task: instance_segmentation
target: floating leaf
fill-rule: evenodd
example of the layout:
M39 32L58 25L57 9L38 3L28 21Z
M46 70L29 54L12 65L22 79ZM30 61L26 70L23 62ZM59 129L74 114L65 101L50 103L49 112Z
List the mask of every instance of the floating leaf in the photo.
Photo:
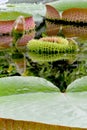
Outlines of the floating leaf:
M74 24L72 25L77 24L75 25L79 24L78 25L86 24L87 20L87 7L85 8L84 8L82 3L81 8L79 5L79 1L70 1L69 5L66 0L65 3L65 6L64 4L64 1L60 1L56 3L56 6L55 4L51 4L50 6L50 4L46 5L46 19L52 22L54 22L58 24L58 23L61 24L70 24L68 25ZM58 10L57 5L59 6L63 5L62 6L64 5L65 7L66 4L67 8L64 10L63 8L62 13L59 13L60 10ZM87 2L85 3L86 2L82 2L86 4ZM76 5L77 3L77 7Z
M45 10L46 12L45 7L45 5L41 3L38 4L34 3L27 3L29 4L25 3L18 3L16 4L8 4L7 7L8 7L7 10L14 11L15 9L15 11L27 13L32 14L32 15L34 19L34 21L42 21L43 17L40 16L45 16Z
M26 93L31 92L36 92L36 91L40 92L40 91L45 92L52 91L50 92L54 91L57 91L57 87L55 90L55 87L52 86L55 86L46 80L42 78L34 77L30 76L32 77L19 77L21 76L17 77L16 76L14 77L8 77L0 78L0 96L3 96L15 94L25 93L28 92Z
M84 92L82 91L87 92L87 76L85 76L83 77L78 79L73 82L68 86L68 90L66 91L75 92Z
M87 8L87 1L85 0L81 1L83 0L65 0L67 1L63 0L58 0L60 1L50 2L49 4L56 8L58 11L64 11L71 8Z
M48 129L51 130L56 130L58 127L60 130L64 130L68 129L73 130L78 130L82 129L87 128L87 100L86 102L87 96L87 92L83 86L83 90L80 90L79 88L78 92L72 92L69 88L67 93L60 93L58 92L56 87L54 87L49 81L49 83L45 80L36 77L32 77L33 80L31 80L31 77L8 77L6 78L1 78L0 81L0 91L1 93L1 88L3 88L2 92L3 96L0 97L0 117L5 118L13 119L15 120L0 119L0 128L11 128L11 127L16 129L20 128L24 130L26 130L28 128L32 130L35 128L37 130L39 129L44 130ZM29 89L25 89L27 90L23 93L23 89L21 88L25 88L25 85L31 85L32 87L32 92L29 92ZM13 88L18 89L15 87L20 87L18 88L22 90L17 95L14 90L13 92L13 96L11 89ZM8 92L9 90L9 95L10 96L8 96L4 95L7 90ZM79 85L80 85L80 83L84 82L84 77L81 81L80 79ZM42 89L40 91L38 88L38 87ZM86 76L85 80L85 82L87 78ZM17 120L21 120L22 121L17 121ZM69 127L64 127L64 126L68 126ZM35 91L33 94L33 90ZM76 86L79 87L81 87L80 86ZM6 85L7 82L7 87ZM41 80L41 84L40 82Z
M0 13L0 21L9 21L16 20L18 16L22 15L23 16L26 18L29 17L33 16L26 13L19 12L15 11L3 11L1 12Z
M86 9L76 8L70 8L72 9L65 10L62 14L62 18L63 20L73 22L73 21L79 23L77 22L81 22L86 23L87 21L87 7Z
M33 20L32 15L30 15L26 13L19 12L15 11L8 11L4 12L6 11L2 12L4 11L0 12L0 34L4 34L11 33L11 32L13 28L14 21L20 16L24 16L25 20L25 30L34 29L35 25L34 21Z
M56 9L49 5L46 5L46 11L47 9L46 14L46 18L55 19L60 19L60 15L58 11Z

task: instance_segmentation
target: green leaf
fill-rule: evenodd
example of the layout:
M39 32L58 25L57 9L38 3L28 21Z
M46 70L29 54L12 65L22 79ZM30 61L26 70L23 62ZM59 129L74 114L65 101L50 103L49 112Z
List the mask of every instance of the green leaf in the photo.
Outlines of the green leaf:
M41 92L39 93L34 93L22 94L18 95L6 96L0 97L0 117L13 119L20 120L31 121L44 123L54 125L59 125L73 127L83 128L87 128L87 99L87 93L81 94L77 93L73 94L74 93L69 93L68 95L55 92L53 93L45 93Z
M56 8L58 11L62 11L72 8L87 8L87 1L85 0L84 1L80 0L61 0L57 1L48 3L49 4Z
M24 18L28 17L31 17L31 15L27 13L20 12L14 11L1 11L0 14L0 21L7 21L16 20L18 16L21 16L19 15L26 17Z
M7 6L7 10L16 11L27 13L32 14L34 18L35 21L41 21L42 20L42 16L45 16L45 10L46 12L45 5L41 3L39 4L31 3L33 4L27 3L29 4L25 3L20 3L18 4L8 4Z
M54 85L48 81L42 78L30 76L28 77L16 76L12 76L14 77L8 77L0 78L0 96L4 96L8 95L19 94L31 92L31 93L34 92L54 92L56 91L57 93L58 89L58 88L54 86L56 85Z
M87 92L87 76L84 76L84 77L77 79L69 85L67 91L70 92Z
M83 87L83 91L73 92L69 90L69 92L63 93L59 93L57 88L51 83L44 79L37 77L25 77L18 76L14 77L9 77L1 78L0 81L0 91L3 96L0 97L0 117L3 118L8 118L17 120L21 120L38 122L45 123L45 124L58 125L72 127L85 128L87 128L87 92ZM87 77L84 77L79 80L79 85L76 87L79 87L81 83L87 82L86 81ZM40 129L37 126L36 130ZM16 124L15 123L14 128L16 128ZM19 92L17 91L19 88ZM23 125L22 123L21 127ZM5 127L5 125L2 126ZM31 127L28 128L31 129ZM65 130L67 128L63 129ZM9 91L9 95L8 93Z

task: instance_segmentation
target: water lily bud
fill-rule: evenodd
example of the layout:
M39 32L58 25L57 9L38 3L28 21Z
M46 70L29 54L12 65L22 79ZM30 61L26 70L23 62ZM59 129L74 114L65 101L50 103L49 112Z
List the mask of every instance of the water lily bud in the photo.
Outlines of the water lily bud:
M13 28L13 30L19 32L23 32L25 29L25 20L23 16L19 16L15 22Z

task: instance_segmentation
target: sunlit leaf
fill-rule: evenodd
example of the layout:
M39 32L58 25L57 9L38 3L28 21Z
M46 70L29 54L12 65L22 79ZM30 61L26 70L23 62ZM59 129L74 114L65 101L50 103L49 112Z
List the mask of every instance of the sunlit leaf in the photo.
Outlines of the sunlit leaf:
M78 8L70 8L72 9L65 10L62 14L62 19L66 21L68 21L81 22L86 23L87 21L87 7L86 9L82 8L84 9Z
M7 78L1 78L0 81L0 90L3 86L2 94L3 92L4 96L0 97L0 117L5 118L15 119L17 120L32 121L37 123L35 124L39 124L37 122L54 125L54 127L48 127L49 129L50 130L53 128L53 130L56 130L55 125L73 127L79 127L76 129L85 128L87 128L87 102L86 100L87 96L87 92L83 86L83 91L81 90L78 91L80 92L76 92L69 90L68 91L70 92L63 93L59 93L51 83L49 83L45 80L35 77L9 77ZM13 92L13 96L11 90L12 88L16 90L18 86L20 90L18 95L14 90ZM85 77L79 81L79 86L78 84L77 89L80 85L80 83L86 81L87 77ZM24 87L28 85L26 84L33 86L31 87L32 91L30 94L28 87ZM24 130L24 127L22 122L19 122L20 125L18 126ZM9 120L8 120L4 122L4 120L0 120L1 121L4 123L3 128L5 128L6 124ZM33 130L34 126L34 123L33 125L27 126L27 129L28 127L32 130ZM9 96L5 96L5 91L3 90L9 91ZM16 122L13 128L16 128L18 123L17 121L13 121ZM35 129L37 130L42 127L40 126L36 126ZM64 128L64 130L69 128L66 127L62 127ZM26 125L28 125L29 122L26 122ZM25 93L23 89L23 88L25 88ZM48 126L43 126L45 127L44 129ZM75 129L77 128L71 128L71 129ZM38 90L40 89L41 87L41 90ZM32 124L32 123L33 122L29 123ZM6 85L7 82L7 87ZM33 92L34 89L34 94ZM2 87L1 85L2 83ZM46 87L47 85L47 89Z
M20 12L16 11L1 11L0 14L0 34L7 34L11 33L12 30L14 26L13 26L16 19L20 16L24 16L25 20L25 30L30 30L35 28L35 24L33 18L31 17L33 16L27 13Z
M37 4L33 3L32 4L28 3L29 4L25 3L21 3L17 4L8 4L7 7L8 7L7 10L10 10L15 11L13 10L17 11L31 14L33 15L35 21L40 21L44 18L41 16L45 16L46 8L45 10L45 5L41 3Z
M80 24L79 22L81 22L86 23L87 21L86 17L87 13L87 7L84 5L87 4L87 3L86 1L82 2L81 0L79 2L78 0L76 1L70 0L72 1L66 0L64 3L64 0L61 0L61 1L50 3L49 2L47 6L46 4L46 19L49 15L49 19L54 20L58 20L56 21L61 20L63 21L58 22L63 24L65 23L63 22L65 21L66 23L67 20L67 23L64 24L67 24L72 24L70 23L68 22L73 22L72 23L73 24L77 23ZM61 8L62 13L61 11L61 15L59 12ZM73 23L74 21L76 23Z
M57 9L57 10L62 11L72 8L87 8L87 1L85 0L61 0L57 1L48 3Z
M87 76L85 76L83 77L78 79L71 83L68 87L67 91L74 92L87 92Z
M51 91L51 92L55 91L59 91L58 90L56 87L55 88L53 84L42 78L36 77L31 77L33 76L29 77L24 77L18 76L20 77L14 76L16 77L8 77L0 78L0 96L5 96L7 95L18 94L32 92L42 92L40 91L44 92L48 92Z

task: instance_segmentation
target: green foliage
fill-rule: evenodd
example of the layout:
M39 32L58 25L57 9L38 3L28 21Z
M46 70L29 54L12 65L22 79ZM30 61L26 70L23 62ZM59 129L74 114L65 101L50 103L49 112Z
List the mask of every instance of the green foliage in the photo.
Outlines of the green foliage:
M86 92L87 90L87 76L84 76L84 77L77 79L68 86L68 91L75 92L84 92L82 91Z
M87 88L87 84L86 82L85 87L82 88L82 90L79 89L80 85L81 84L87 80L87 76L85 77L84 77L80 80L78 80L78 82L76 86L78 90L78 92L73 91L73 93L69 88L67 93L60 93L58 92L56 87L55 87L49 82L43 79L42 79L35 77L13 77L1 78L0 81L0 93L2 88L2 94L5 96L1 96L0 98L0 111L1 117L12 118L12 119L21 120L33 121L38 122L42 122L42 123L65 126L83 128L87 128L87 113L86 109L87 103L86 99L87 97L87 92L85 89L86 86ZM7 91L9 92L9 96L5 95L5 92ZM26 85L30 85L31 87L29 90L28 86L26 89ZM34 90L34 93L30 91L32 90L31 89ZM13 95L11 90L16 90L13 92ZM38 87L42 89L40 91L38 88ZM16 91L17 90L18 94L14 92ZM75 89L76 91L76 88L72 88Z
M0 117L16 119L17 120L23 120L39 122L49 124L74 127L82 128L87 128L87 100L86 102L87 96L87 76L81 78L73 82L71 81L75 80L75 78L79 77L78 73L80 74L81 70L84 71L83 67L84 68L86 64L86 56L85 58L85 62L82 64L76 62L82 62L81 55L77 56L66 56L66 52L70 53L74 51L74 52L78 50L78 46L69 41L71 43L69 44L65 44L65 41L63 44L59 44L55 42L44 41L38 40L32 40L28 43L27 48L28 46L28 52L17 53L17 54L13 52L9 52L10 57L8 57L8 53L5 54L7 55L6 60L2 59L0 64L6 63L8 71L11 71L12 68L10 68L13 63L13 66L15 61L17 65L21 65L16 62L25 57L25 58L24 62L26 67L27 66L28 74L25 75L34 75L32 76L17 76L0 78ZM30 9L29 6L30 5L23 4L21 8L21 5L15 5L12 7L11 6L8 8L12 8L16 10L20 10L24 12L28 11L29 8L32 12L33 11L37 14L36 10L33 10L32 7ZM61 8L61 9L58 7L60 11L62 8L64 9L68 8L68 3L72 8L73 4L75 6L80 3L79 7L85 5L84 7L86 7L87 6L86 1L81 4L81 1L74 3L70 4L68 0L66 1L67 4L67 8L66 6L63 2L66 2L65 1L58 1L63 4L57 5L62 7ZM66 86L71 82L73 83L70 84L65 92L65 88L62 88ZM41 9L37 9L41 14L42 7L41 5ZM65 93L60 93L58 88L56 87L59 87L61 91ZM35 63L37 62L42 60L43 64L41 62L39 63ZM86 75L86 71L85 73L79 76L81 76ZM29 54L30 57L26 56L26 53ZM1 66L0 69L0 73L2 69L2 67ZM31 62L33 58L34 62ZM31 129L30 125L28 129ZM64 53L60 55L59 54L59 53ZM45 78L39 78L41 77L39 76L43 77ZM17 56L19 53L19 57ZM37 76L39 77L35 77L35 75ZM28 128L26 125L26 129ZM9 16L8 19L10 20ZM17 72L16 68L15 71ZM17 126L17 122L16 125L14 126ZM13 16L12 19L14 19ZM16 18L16 13L15 16ZM74 58L79 58L77 59ZM79 64L79 69L78 67ZM9 76L11 75L6 75ZM55 85L52 84L54 83ZM24 123L23 126L24 128ZM38 127L37 130L39 129ZM26 63L27 60L27 64Z
M8 77L0 78L0 96L3 96L15 94L25 93L32 92L30 93L35 92L42 92L40 91L45 92L49 92L58 91L58 89L53 87L55 86L54 85L44 79L36 77L31 77L33 76L29 77L16 76L12 77Z
M15 11L13 10L26 13L32 14L32 16L33 16L35 21L42 21L43 18L40 16L45 16L45 5L41 3L39 4L37 4L33 3L35 4L27 3L29 4L25 3L19 3L21 4L16 3L18 4L8 4L7 6L7 10L11 11Z
M19 15L26 17L31 17L31 15L27 13L24 13L16 11L1 11L0 14L0 21L9 21L16 20L18 16L21 16Z
M67 1L63 0L59 0L59 1L48 3L57 9L59 11L63 11L67 9L74 8L87 8L87 1L85 0L84 1L80 0L65 0Z

